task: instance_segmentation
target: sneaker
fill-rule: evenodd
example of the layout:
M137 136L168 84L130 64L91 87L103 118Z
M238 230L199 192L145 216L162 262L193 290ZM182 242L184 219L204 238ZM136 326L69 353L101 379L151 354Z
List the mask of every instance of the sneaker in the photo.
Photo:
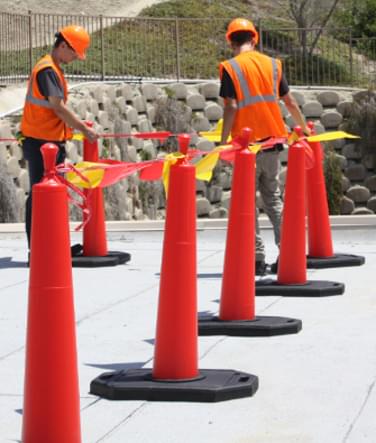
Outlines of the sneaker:
M259 276L265 275L267 267L265 261L256 261L255 266L255 274Z

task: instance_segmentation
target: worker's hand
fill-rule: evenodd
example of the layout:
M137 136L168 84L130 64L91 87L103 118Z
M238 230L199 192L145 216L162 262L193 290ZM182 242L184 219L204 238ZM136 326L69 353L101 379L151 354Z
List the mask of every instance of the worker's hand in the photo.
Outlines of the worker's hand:
M222 136L220 141L219 145L228 145L226 144L230 143L231 139L230 135L226 137Z
M98 134L94 129L87 126L86 125L83 131L83 134L85 138L89 140L91 142L93 142L98 139L99 135Z
M305 126L303 129L303 134L308 137L309 136L311 135L311 129L309 127Z
M25 139L25 137L22 133L21 131L17 131L16 135L16 139L19 145L20 146L22 147L24 139Z

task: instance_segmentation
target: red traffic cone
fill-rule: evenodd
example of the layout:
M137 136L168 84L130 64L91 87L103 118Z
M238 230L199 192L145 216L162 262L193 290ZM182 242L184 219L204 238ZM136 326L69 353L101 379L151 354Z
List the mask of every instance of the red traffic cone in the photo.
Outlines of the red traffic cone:
M255 316L255 162L256 154L248 149L252 130L244 127L240 141L243 149L237 152L235 157L228 225L219 316L203 317L199 319L199 334L204 335L267 336L296 333L302 328L301 320L279 317Z
M84 227L83 236L83 256L102 257L107 256L108 252L107 243L105 223L103 196L103 192L101 188L95 188L89 191L87 190L84 191L89 200L91 215L89 220ZM99 162L99 152L97 139L92 142L85 138L84 137L83 146L83 157L84 161L93 162ZM87 126L91 127L93 126L92 122L86 122Z
M67 195L67 189L55 177L54 166L58 148L52 144L46 144L41 147L46 172L42 182L33 186L33 199L31 248L26 356L23 420L23 443L81 443L78 375L77 362L71 262Z
M306 236L305 225L306 203L306 186L305 181L306 171L306 143L298 141L289 147L288 160L288 167L286 181L284 205L281 230L281 239L277 281L269 280L259 280L256 284L256 295L306 296L310 297L336 295L341 295L344 291L344 284L336 282L324 281L313 281L307 280L306 271ZM298 135L302 135L302 129L298 127L294 129ZM312 166L310 161L308 166Z
M197 327L196 232L196 194L195 167L180 159L176 164L171 167L168 193L160 287L156 337L153 372L153 379L195 379L198 375ZM179 137L182 153L186 154L189 142L189 135L183 135Z
M305 203L305 148L303 144L299 143L295 143L289 148L288 161L288 171L286 179L285 197L281 230L281 236L280 251L278 269L278 284L303 284L307 282L306 275L305 230L305 214L306 210Z
M196 220L196 193L195 168L184 159L180 159L176 164L171 167L167 202L165 232L162 263L156 337L153 369L139 369L117 372L100 376L91 383L91 393L112 399L130 399L213 402L253 395L258 385L257 377L237 371L225 370L198 370L197 331ZM181 151L184 155L188 150L189 136L184 134L179 137Z
M313 152L315 161L313 167L307 170L307 189L308 211L308 247L307 268L325 268L334 267L357 266L361 265L365 263L365 257L356 255L339 253L334 254L332 239L326 188L325 179L323 168L323 150L320 142L308 142ZM307 124L311 130L311 134L314 135L314 125L312 121Z
M72 265L75 267L93 267L114 266L126 263L131 258L129 253L116 251L108 251L107 243L103 195L103 191L100 187L89 190L83 190L87 197L90 210L90 215L88 220L83 229L83 254L72 257ZM97 139L92 142L85 138L83 139L83 155L84 161L95 162L99 162L99 152ZM86 122L86 126L93 127L93 122Z
M308 216L308 244L309 256L316 257L333 257L333 250L329 217L329 213L324 175L322 162L323 162L322 148L320 142L308 142L314 154L314 163L313 167L307 170L307 184ZM311 124L311 134L314 135L314 128Z
M224 265L219 317L222 320L253 320L255 316L255 301L254 297L255 287L255 161L256 155L248 149L252 131L248 128L244 128L242 134L241 142L243 149L237 152L235 157L233 175L231 199L228 224Z

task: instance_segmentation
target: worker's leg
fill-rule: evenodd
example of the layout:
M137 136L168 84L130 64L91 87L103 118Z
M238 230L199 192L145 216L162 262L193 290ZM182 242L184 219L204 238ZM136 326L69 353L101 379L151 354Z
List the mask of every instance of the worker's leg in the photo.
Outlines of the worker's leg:
M280 168L279 153L277 150L272 152L266 152L262 154L262 168L263 172L260 178L259 184L259 188L264 204L264 209L273 226L274 236L276 245L279 246L280 240L280 228L283 205L282 206L281 194L279 184L279 174Z

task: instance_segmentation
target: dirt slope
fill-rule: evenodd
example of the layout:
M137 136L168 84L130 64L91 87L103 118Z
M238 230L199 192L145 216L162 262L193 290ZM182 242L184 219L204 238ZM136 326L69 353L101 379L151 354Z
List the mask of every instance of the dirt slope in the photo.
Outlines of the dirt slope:
M121 16L128 17L135 16L144 8L164 0L104 0L100 1L96 0L43 0L0 0L0 12L10 12L23 14L30 10L36 13L49 13L70 14L97 15L102 14L108 16Z

